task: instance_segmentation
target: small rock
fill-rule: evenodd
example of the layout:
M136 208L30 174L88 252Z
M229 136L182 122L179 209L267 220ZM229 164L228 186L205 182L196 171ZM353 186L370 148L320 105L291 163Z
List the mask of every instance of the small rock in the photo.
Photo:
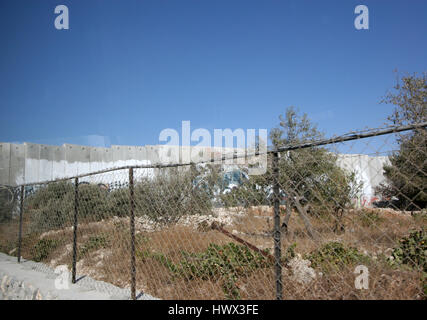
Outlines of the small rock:
M316 273L314 269L310 267L311 263L311 261L302 258L300 254L296 254L298 255L292 259L288 264L292 271L292 278L299 283L303 284L307 284L316 279Z

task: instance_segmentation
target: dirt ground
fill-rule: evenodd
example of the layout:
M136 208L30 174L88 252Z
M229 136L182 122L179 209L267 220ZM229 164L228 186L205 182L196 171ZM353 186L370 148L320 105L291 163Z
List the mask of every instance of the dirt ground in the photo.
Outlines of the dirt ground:
M302 221L296 213L292 213L287 234L282 234L282 256L292 246L300 258L331 242L338 242L355 248L369 258L366 263L369 270L369 289L355 289L354 264L346 264L342 268L326 273L319 269L307 267L314 276L304 283L295 278L294 271L284 262L282 274L283 299L424 299L421 272L410 268L391 266L387 261L393 248L412 230L427 226L427 219L408 213L385 209L348 210L343 219L344 230L339 233L334 232L334 222L330 216L317 217L311 216L310 221L320 237L315 241L309 237ZM176 224L168 226L155 225L140 217L136 217L136 264L137 290L164 299L227 299L227 276L199 276L179 275L173 272L173 265L178 265L185 255L205 252L213 244L220 246L239 242L220 232L209 228L211 222L216 222L233 235L248 242L260 249L273 253L274 245L272 236L273 224L273 211L271 207L260 206L248 208L215 209L211 216L185 216ZM78 241L77 274L88 275L98 280L106 281L121 287L129 287L130 271L130 249L129 218L115 218L104 221L81 223L78 228ZM37 259L53 267L65 264L71 269L73 229L71 224L60 230L53 230L40 234L26 232L31 217L25 217L23 231L22 256L27 259ZM240 299L275 299L274 265L259 267L240 271L232 283ZM16 255L18 227L16 220L5 224L0 224L0 250L8 254Z

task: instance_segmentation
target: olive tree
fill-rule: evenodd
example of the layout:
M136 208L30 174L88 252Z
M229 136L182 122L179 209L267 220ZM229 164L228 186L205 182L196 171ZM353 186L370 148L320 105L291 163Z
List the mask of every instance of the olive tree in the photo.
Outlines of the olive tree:
M394 196L398 198L397 205L400 209L413 210L418 210L426 208L427 200L427 132L425 127L406 134L400 134L397 139L399 145L399 149L389 157L390 164L384 166L384 174L387 180L386 183L377 188L376 193L385 197L390 197ZM421 74L406 75L398 79L393 91L391 91L383 98L382 103L393 105L394 108L390 116L387 118L388 122L394 125L404 125L427 122L427 73Z
M348 172L337 165L337 155L321 147L308 147L285 152L282 153L279 162L280 175L279 182L287 197L287 212L283 225L286 229L291 213L291 208L295 207L305 224L309 235L315 238L316 234L311 226L308 215L310 213L318 215L325 213L333 217L336 222L334 229L338 231L343 229L341 221L344 210L351 204L351 200L361 188L361 184L356 182L354 173ZM275 148L293 146L318 140L324 136L310 120L305 113L301 115L294 107L290 107L286 110L285 115L281 115L279 126L271 131L270 138Z

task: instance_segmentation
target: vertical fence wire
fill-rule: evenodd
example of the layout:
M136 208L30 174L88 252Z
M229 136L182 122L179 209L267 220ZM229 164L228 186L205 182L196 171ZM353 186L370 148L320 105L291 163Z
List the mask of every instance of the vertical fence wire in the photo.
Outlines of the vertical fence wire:
M130 203L130 223L131 257L130 265L131 277L131 299L136 301L136 270L135 247L135 214L134 187L134 181L133 168L129 168L129 181Z
M79 195L78 190L79 179L75 177L74 204L74 211L73 232L73 252L72 273L72 283L76 283L76 272L77 252L77 238L78 218L78 207L79 203L78 199Z
M279 177L279 170L278 159L279 155L276 151L273 155L273 176L274 206L274 232L273 236L274 240L275 269L276 295L276 300L282 300L282 276L281 253L281 241L280 218L280 200Z
M23 215L23 210L24 192L24 186L21 186L20 191L20 206L19 215L20 213L19 222L19 228L18 247L18 263L22 262L21 261L21 256L22 238L22 233Z

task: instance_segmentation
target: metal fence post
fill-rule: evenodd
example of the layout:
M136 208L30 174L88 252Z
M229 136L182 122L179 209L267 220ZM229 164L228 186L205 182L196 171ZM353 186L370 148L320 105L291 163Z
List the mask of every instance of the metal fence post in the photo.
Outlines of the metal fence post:
M278 159L279 155L278 152L273 152L273 181L274 203L274 235L273 233L274 241L275 270L276 286L276 300L282 300L282 276L281 253L281 238L280 215L280 196L279 173L279 168Z
M72 283L76 283L76 272L77 252L77 238L78 218L78 208L79 202L78 200L79 196L78 189L79 179L75 177L75 192L74 207L74 211L73 232L73 251L72 272Z
M20 211L19 226L18 245L18 256L17 260L19 264L21 261L21 256L22 238L22 233L23 215L23 210L24 192L24 186L21 186L20 191Z
M135 206L134 195L134 185L133 168L129 168L129 180L130 202L130 219L131 253L131 263L130 267L131 275L131 299L136 301L136 276L135 245L135 221L134 210Z

